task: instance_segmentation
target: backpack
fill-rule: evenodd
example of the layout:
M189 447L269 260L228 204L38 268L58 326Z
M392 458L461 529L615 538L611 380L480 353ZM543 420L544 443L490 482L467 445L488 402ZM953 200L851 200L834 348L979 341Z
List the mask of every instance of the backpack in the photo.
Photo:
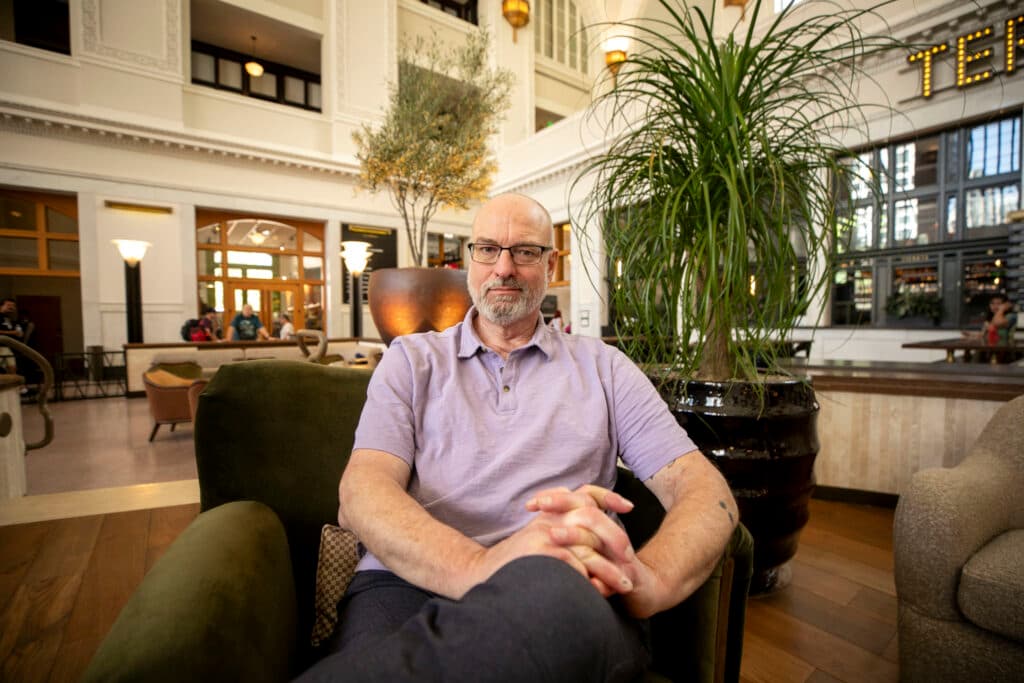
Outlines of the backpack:
M183 340L187 342L192 341L205 341L206 337L199 325L199 319L187 319L180 330L180 334Z

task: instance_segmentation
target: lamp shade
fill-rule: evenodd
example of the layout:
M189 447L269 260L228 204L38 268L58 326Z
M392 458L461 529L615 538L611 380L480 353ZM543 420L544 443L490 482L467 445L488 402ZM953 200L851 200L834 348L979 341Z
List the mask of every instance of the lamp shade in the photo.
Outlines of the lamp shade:
M125 239L115 239L111 241L117 248L124 261L130 266L134 266L140 262L144 257L151 243L145 241Z
M616 76L622 64L627 58L630 40L627 36L615 35L604 40L602 45L605 55L605 61L606 65L612 74Z
M370 242L358 241L343 241L342 244L343 249L341 255L344 261L347 270L356 277L360 276L365 269L369 260L372 255L369 250L371 246Z
M502 12L503 16L508 22L512 26L517 29L527 25L529 21L530 7L528 0L503 0L502 5Z
M608 68L614 74L616 75L622 63L626 60L627 56L626 52L622 50L611 50L605 53L605 61Z
M515 43L518 29L524 27L529 23L530 7L528 0L502 0L502 15L513 28L513 39Z

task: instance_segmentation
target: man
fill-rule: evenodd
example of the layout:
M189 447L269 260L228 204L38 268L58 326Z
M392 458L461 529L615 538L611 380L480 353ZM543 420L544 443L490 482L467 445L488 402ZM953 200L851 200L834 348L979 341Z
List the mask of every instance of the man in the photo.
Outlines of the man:
M259 339L269 340L269 335L258 316L254 314L251 304L245 304L241 313L237 314L232 321L230 327L230 339L233 341L251 341Z
M6 336L24 343L24 330L18 318L16 302L13 298L4 298L0 304L0 335ZM17 370L15 357L9 346L0 345L0 371L10 374L16 374Z
M480 209L474 222L468 282L474 305L462 323L445 331L396 338L372 378L350 460L340 484L339 524L353 530L368 551L340 606L337 654L324 658L302 680L391 681L438 680L496 680L561 681L632 680L649 662L643 619L678 603L703 583L720 556L739 517L727 484L679 427L647 378L620 352L596 339L555 333L543 324L540 305L555 268L552 221L544 208L524 195L499 195ZM661 528L647 545L635 552L613 514L629 512L633 504L611 491L619 454L669 510Z

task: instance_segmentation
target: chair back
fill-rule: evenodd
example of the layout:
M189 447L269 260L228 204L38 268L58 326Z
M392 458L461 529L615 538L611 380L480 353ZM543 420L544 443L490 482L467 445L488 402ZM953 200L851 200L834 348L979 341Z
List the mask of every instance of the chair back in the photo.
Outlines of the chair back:
M254 500L270 506L280 518L288 536L298 604L298 633L309 634L312 625L320 531L325 523L337 524L338 484L352 448L354 434L365 399L370 373L364 370L325 366L301 361L261 360L223 365L199 397L194 430L202 512L231 501Z

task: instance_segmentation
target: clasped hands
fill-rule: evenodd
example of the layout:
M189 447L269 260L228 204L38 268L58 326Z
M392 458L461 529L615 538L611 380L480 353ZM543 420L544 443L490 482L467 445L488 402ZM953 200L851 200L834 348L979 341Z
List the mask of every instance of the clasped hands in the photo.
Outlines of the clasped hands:
M604 597L621 594L629 611L637 616L649 616L658 600L659 581L654 571L637 556L624 529L609 516L607 512L628 513L634 508L633 503L613 491L593 485L584 485L574 491L564 487L542 490L526 503L527 510L537 513L529 523L513 535L487 550L488 562L495 569L516 558L527 555L547 555L565 562L587 579Z

